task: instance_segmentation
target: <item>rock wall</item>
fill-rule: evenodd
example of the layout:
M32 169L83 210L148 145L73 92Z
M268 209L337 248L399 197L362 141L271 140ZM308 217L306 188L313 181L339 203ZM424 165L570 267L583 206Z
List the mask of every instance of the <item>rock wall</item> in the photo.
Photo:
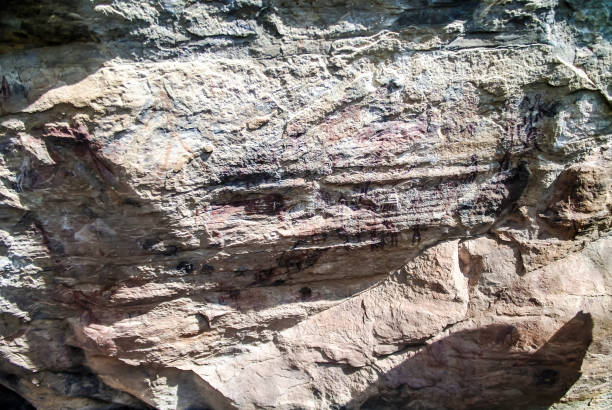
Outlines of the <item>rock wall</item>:
M0 359L0 402L11 408L66 409L404 409L607 408L612 407L611 232L612 39L611 6L606 0L212 0L7 0L0 15Z

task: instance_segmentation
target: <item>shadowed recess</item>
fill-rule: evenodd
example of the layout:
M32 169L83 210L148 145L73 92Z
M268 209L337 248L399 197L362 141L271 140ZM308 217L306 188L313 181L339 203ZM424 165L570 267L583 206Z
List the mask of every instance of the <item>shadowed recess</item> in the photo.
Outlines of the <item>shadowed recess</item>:
M36 410L33 406L22 397L18 394L1 385L0 386L0 408L4 409L19 410Z
M511 409L535 406L547 407L558 401L579 378L582 362L592 339L593 321L589 313L578 312L573 318L562 326L549 340L534 353L529 353L516 349L520 336L517 328L511 325L497 324L477 329L460 331L432 344L422 351L380 377L378 394L369 397L360 407L356 401L347 407L372 410L377 409L407 409L428 408L437 402L442 409L446 403L456 403L456 409Z

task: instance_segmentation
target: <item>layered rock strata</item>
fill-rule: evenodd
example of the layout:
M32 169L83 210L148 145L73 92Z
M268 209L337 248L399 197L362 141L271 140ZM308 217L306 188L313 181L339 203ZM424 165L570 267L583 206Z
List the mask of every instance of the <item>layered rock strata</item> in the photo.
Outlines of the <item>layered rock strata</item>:
M0 394L9 408L68 409L375 409L608 408L612 405L611 236L612 39L609 2L601 0L398 0L56 1L8 0L0 19Z

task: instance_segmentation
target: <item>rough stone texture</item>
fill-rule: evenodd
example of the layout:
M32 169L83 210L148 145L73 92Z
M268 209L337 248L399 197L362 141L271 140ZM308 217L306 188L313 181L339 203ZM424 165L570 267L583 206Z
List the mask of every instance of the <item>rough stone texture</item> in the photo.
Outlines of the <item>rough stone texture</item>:
M608 0L349 0L158 0L11 0L3 2L0 22L0 392L4 407L50 409L373 409L610 408L612 404L611 238L612 30Z

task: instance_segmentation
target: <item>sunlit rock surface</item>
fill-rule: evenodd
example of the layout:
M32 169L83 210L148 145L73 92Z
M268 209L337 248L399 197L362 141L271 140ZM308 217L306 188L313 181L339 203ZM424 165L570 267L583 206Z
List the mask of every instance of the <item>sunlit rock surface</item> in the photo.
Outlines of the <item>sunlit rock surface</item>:
M611 236L612 32L609 2L602 0L377 0L221 0L107 0L7 0L0 13L0 403L8 409L375 409L610 408L612 404Z

